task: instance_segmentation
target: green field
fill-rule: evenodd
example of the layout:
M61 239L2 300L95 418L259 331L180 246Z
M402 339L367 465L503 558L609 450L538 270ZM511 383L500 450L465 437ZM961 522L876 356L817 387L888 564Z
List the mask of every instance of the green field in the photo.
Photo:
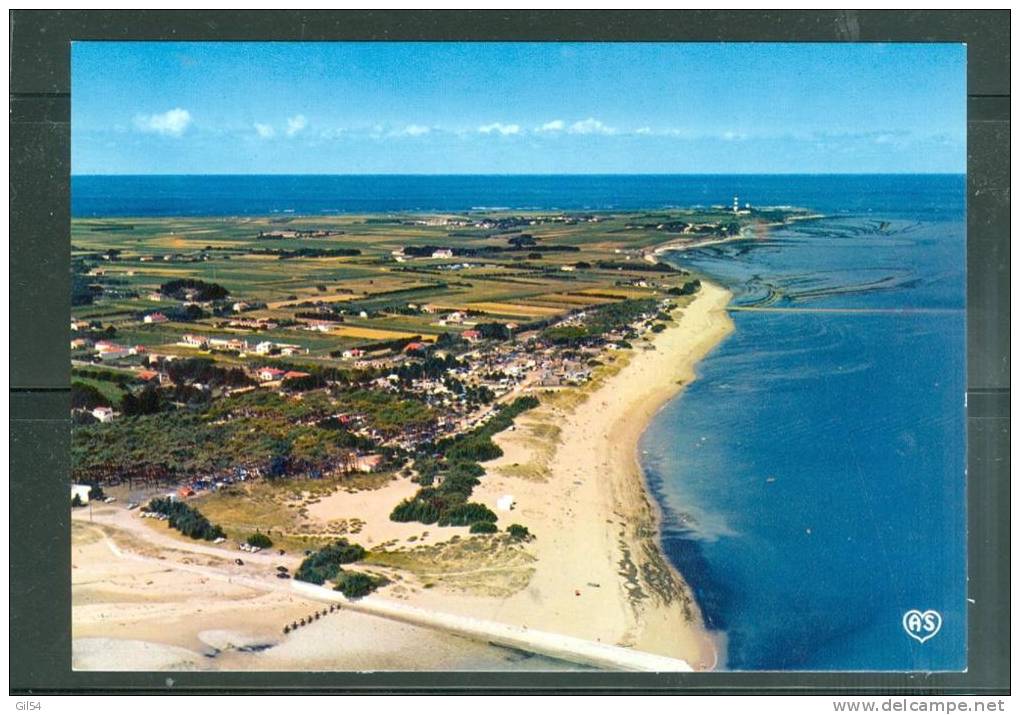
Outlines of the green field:
M765 222L765 218L716 210L677 210L570 216L542 214L493 214L294 217L272 218L89 219L72 221L72 249L77 286L93 286L91 303L74 305L71 316L117 330L117 341L171 354L192 354L176 344L185 333L291 344L308 350L307 360L330 362L329 353L371 345L376 334L380 343L401 333L435 338L444 332L460 333L467 325L438 323L446 312L467 312L467 323L497 321L525 324L553 319L613 301L657 296L689 279L684 273L652 271L649 249L668 242L700 240L728 227L744 230ZM180 310L181 301L149 297L165 282L178 279L195 279L223 286L230 294L218 314L151 325L141 321L145 313ZM306 322L309 314L324 311L343 316L341 328L325 333L307 331L299 324L259 332L225 327L230 317ZM472 253L451 258L413 257L397 260L392 252L427 246ZM259 233L292 230L332 232L328 237L265 239ZM263 306L235 317L227 305L238 300ZM421 225L444 219L489 223L469 226ZM695 229L681 234L677 225L692 225ZM215 355L217 359L236 363L236 357ZM359 252L355 255L327 255L336 251ZM425 305L436 307L436 313L420 310ZM517 249L510 240L526 242Z

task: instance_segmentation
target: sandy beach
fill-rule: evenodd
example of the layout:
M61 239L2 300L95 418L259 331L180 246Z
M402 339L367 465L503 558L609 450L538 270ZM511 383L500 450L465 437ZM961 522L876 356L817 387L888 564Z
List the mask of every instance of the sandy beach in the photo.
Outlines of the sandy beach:
M285 635L281 627L322 607L275 577L275 565L298 566L299 553L244 555L245 565L235 565L236 550L189 540L116 504L96 508L92 525L86 511L76 510L72 553L75 668L259 669L356 670L505 669L556 669L580 665L532 656L443 632L443 617L459 617L570 637L676 659L697 670L715 668L720 656L687 585L660 551L657 508L646 487L637 452L638 439L657 411L695 377L695 365L733 328L725 309L730 293L706 281L701 290L661 333L635 342L633 349L606 352L594 380L581 388L535 389L543 404L518 418L516 427L495 437L505 456L486 464L487 473L472 497L498 511L501 525L520 522L536 537L525 544L504 536L468 536L465 529L390 522L388 514L394 503L417 487L404 478L367 490L342 490L308 502L306 522L319 528L357 517L362 523L355 539L376 550L364 566L391 579L390 584L364 602L402 603L438 617L410 623L344 610ZM514 510L499 511L496 503L511 494Z
M695 378L695 365L732 330L732 323L724 310L731 294L708 282L672 325L646 345L637 344L632 352L615 354L627 365L589 390L583 403L566 392L520 418L516 430L497 436L505 457L488 465L488 474L477 493L490 503L507 493L513 495L518 505L508 519L528 526L537 537L531 546L536 557L534 574L527 589L493 608L493 618L526 621L529 625L685 660L695 669L711 669L717 662L716 644L702 626L702 617L687 585L666 560L659 546L658 509L648 491L636 451L639 437L658 410Z

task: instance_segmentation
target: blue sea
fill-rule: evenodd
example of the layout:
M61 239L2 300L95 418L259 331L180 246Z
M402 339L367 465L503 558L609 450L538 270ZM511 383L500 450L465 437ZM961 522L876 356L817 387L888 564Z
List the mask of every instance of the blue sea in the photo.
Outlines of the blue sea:
M728 668L750 670L963 670L966 666L965 363L965 177L956 175L808 176L255 176L73 177L72 210L74 216L202 216L507 209L617 210L730 203L734 194L758 206L793 205L824 213L826 218L794 225L743 241L668 256L671 261L714 279L733 290L735 331L698 366L699 379L662 410L641 440L642 460L664 514L663 547L692 586L710 627L726 635ZM923 645L907 636L901 618L910 609L939 611L942 629Z

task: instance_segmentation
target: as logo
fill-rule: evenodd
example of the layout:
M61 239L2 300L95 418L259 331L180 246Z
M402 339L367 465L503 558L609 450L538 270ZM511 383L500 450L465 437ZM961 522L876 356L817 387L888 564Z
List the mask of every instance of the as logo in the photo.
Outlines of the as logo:
M902 624L908 635L922 644L936 635L940 630L942 623L942 616L936 610L928 610L923 612L916 610L910 610L904 614Z

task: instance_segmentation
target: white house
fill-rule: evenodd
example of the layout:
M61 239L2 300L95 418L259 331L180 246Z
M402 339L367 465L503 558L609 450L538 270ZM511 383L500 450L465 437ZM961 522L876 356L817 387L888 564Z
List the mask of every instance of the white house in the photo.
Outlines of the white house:
M208 347L208 339L202 336L190 334L185 334L176 344L190 347L203 348Z
M131 350L127 348L116 348L102 351L99 354L100 359L105 360L113 360L122 359L130 356L133 354Z
M70 488L70 498L73 502L75 496L77 496L82 504L88 504L89 500L89 495L92 489L91 485L72 484Z
M101 406L93 409L92 414L97 420L104 423L113 420L115 415L114 411L111 407Z
M280 380L287 373L284 370L270 367L264 367L259 370L258 375L259 379L266 382Z

